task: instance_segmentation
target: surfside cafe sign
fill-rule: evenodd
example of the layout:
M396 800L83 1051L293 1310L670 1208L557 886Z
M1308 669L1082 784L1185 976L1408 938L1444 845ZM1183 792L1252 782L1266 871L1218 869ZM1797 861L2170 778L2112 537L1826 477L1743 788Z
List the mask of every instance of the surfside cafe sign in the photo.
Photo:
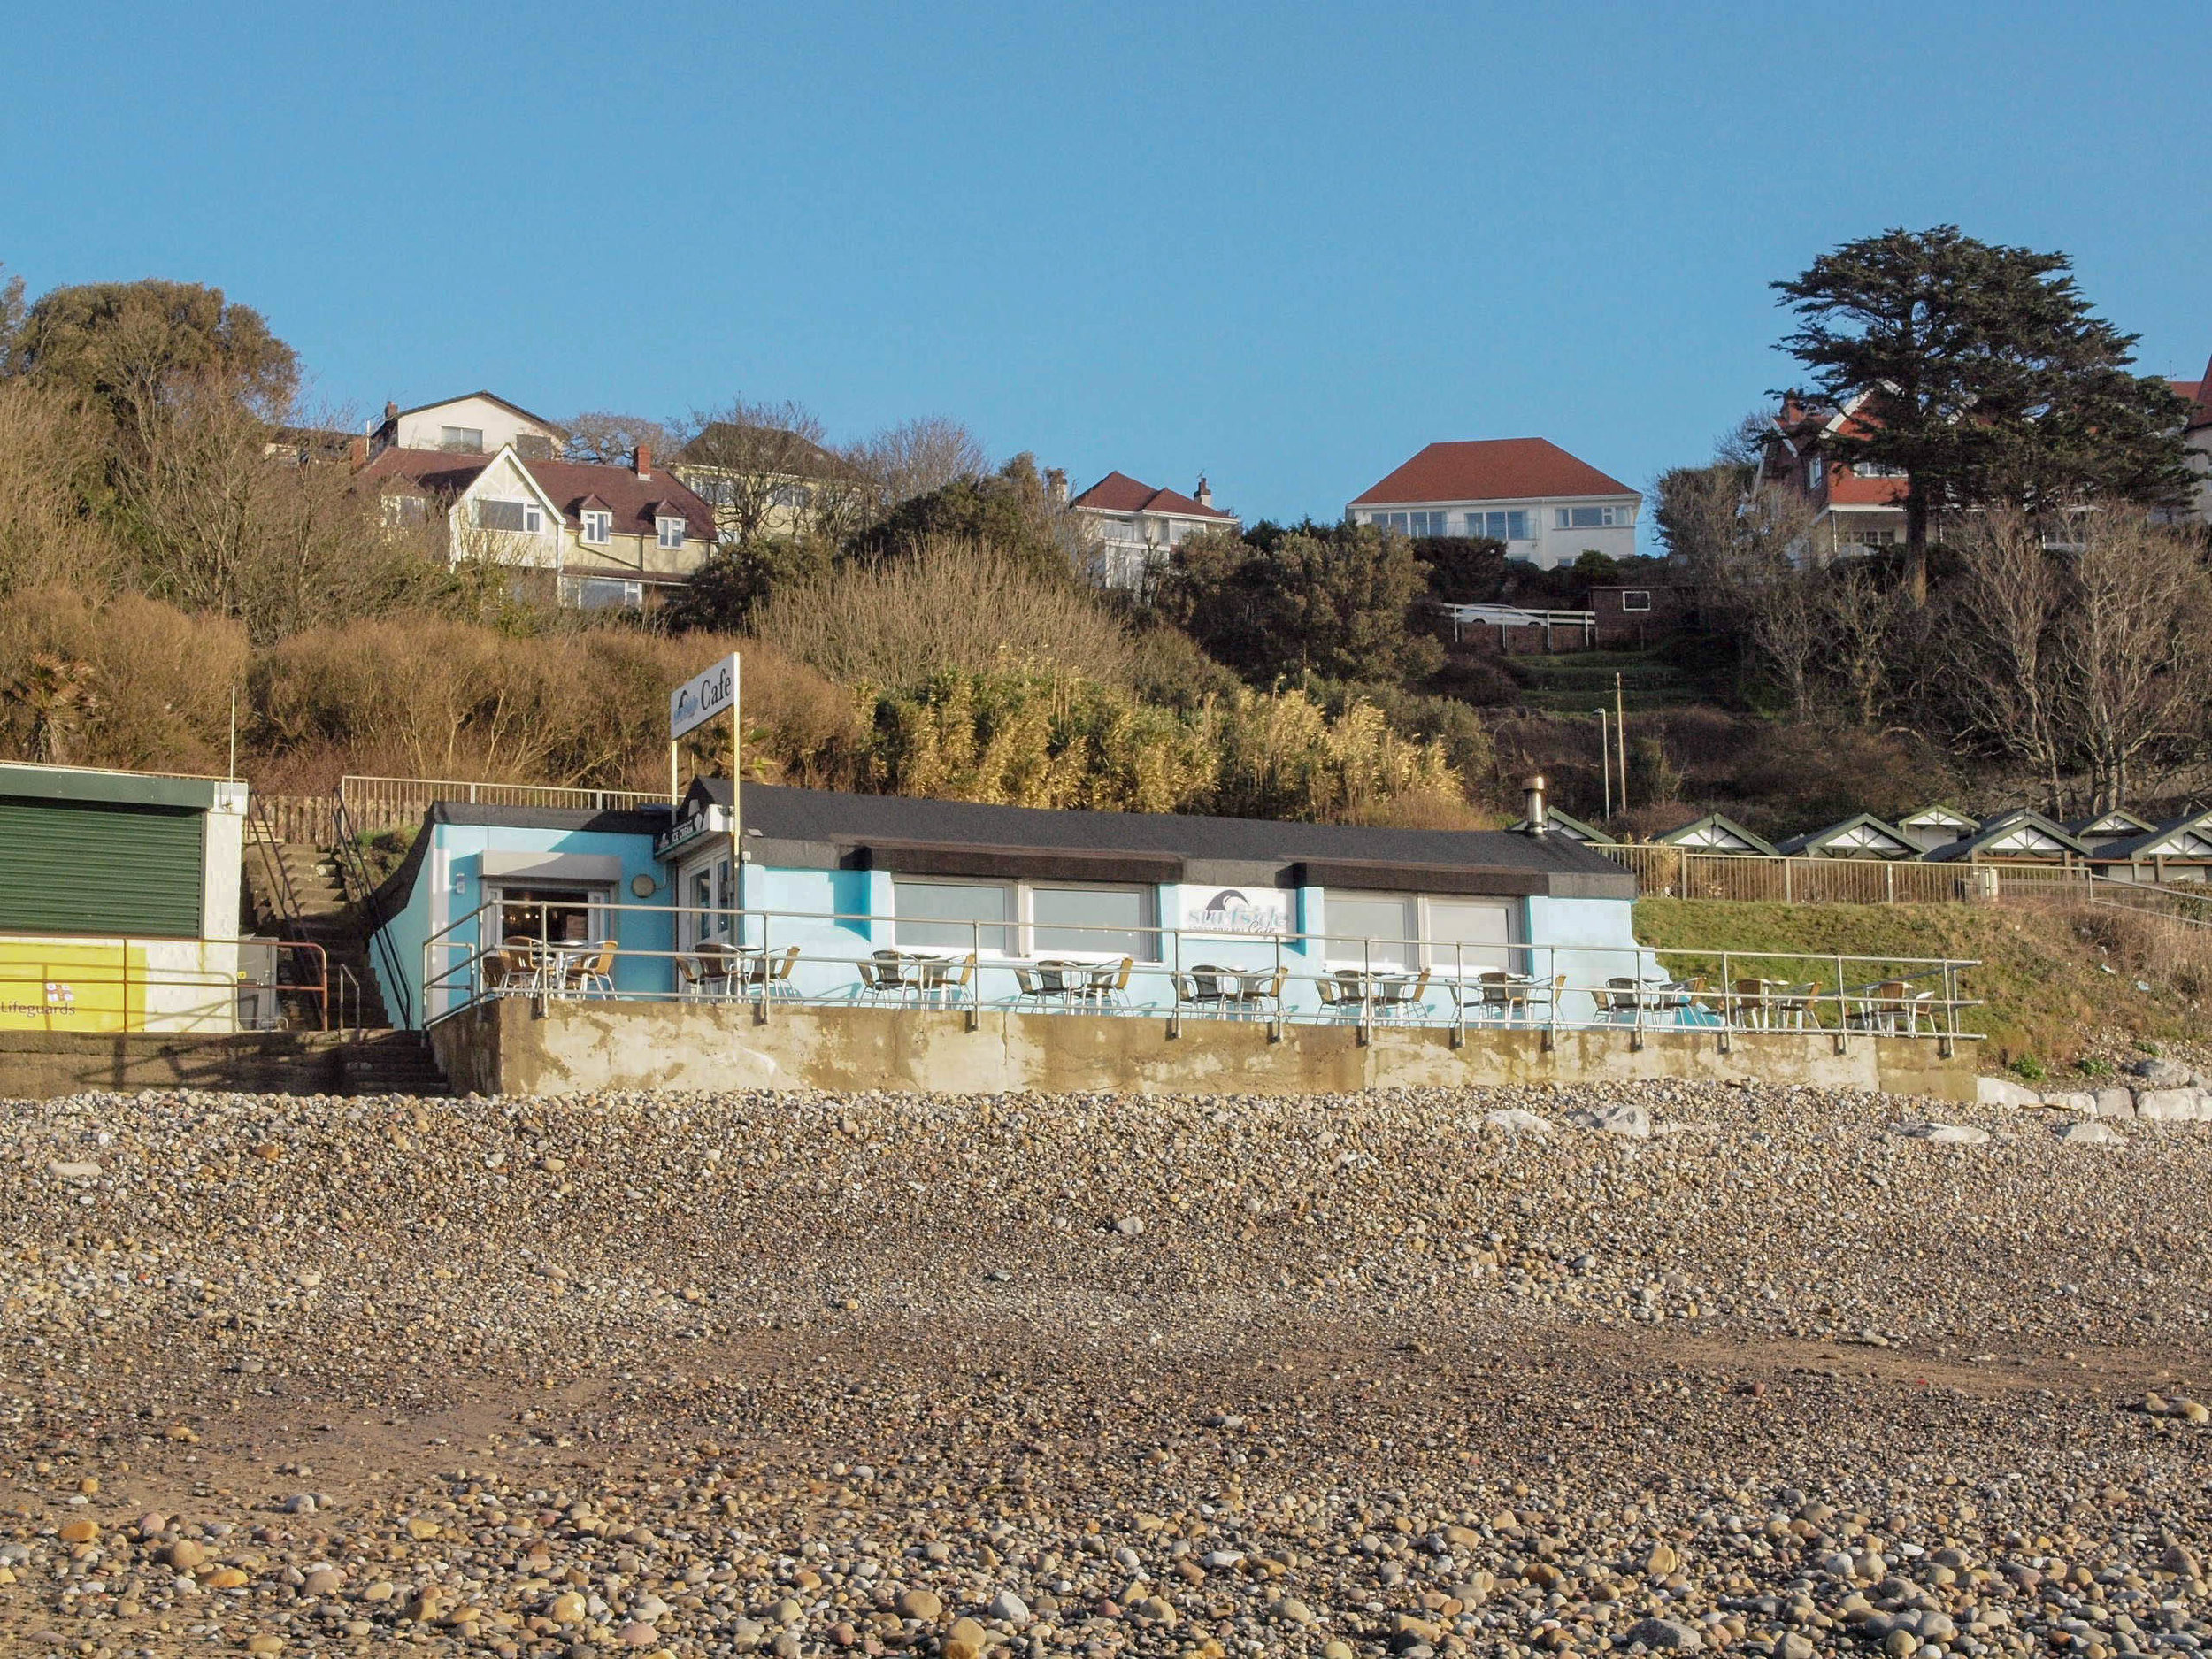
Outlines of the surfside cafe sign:
M673 741L732 707L736 699L739 682L738 657L733 654L691 679L671 694L670 714L670 738Z

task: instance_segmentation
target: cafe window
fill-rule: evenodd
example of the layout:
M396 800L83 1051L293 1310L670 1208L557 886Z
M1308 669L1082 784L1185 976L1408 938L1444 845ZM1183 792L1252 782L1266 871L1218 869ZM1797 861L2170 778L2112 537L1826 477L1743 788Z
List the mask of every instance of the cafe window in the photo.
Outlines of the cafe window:
M1494 970L1517 971L1521 965L1515 958L1521 905L1513 900L1430 895L1422 901L1424 938L1429 966L1445 971L1458 967L1471 973Z
M1157 960L1154 889L1143 886L903 878L895 880L895 935L899 947L928 950L980 950L987 955Z
M899 879L894 882L896 944L904 949L977 950L990 954L1014 955L1014 929L1004 925L1014 919L1013 889L1010 884L943 880Z
M730 941L733 935L735 897L727 856L695 864L685 872L682 887L687 949L710 941Z
M1155 955L1150 927L1154 895L1148 888L1037 885L1027 887L1030 950L1040 956L1129 956L1150 960Z
M497 887L501 939L527 939L558 944L594 941L607 936L606 892L592 887L534 885Z
M1325 956L1331 963L1402 968L1409 964L1411 941L1418 929L1416 904L1411 895L1329 891L1325 897Z

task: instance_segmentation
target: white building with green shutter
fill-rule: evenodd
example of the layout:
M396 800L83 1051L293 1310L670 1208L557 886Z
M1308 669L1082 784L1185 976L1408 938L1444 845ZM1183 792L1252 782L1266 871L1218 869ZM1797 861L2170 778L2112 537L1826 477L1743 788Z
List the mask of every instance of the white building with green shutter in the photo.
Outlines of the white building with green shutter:
M238 1029L242 833L248 793L243 782L73 767L0 763L0 1029L91 1033L147 1031L221 1033Z

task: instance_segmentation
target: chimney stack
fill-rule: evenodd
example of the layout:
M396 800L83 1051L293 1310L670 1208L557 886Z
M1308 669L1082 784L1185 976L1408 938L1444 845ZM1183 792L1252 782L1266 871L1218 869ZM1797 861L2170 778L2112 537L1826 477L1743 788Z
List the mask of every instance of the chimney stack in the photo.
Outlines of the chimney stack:
M388 399L384 408L384 418L387 423L395 421L399 412L398 408L395 401Z
M1046 470L1045 476L1049 498L1055 505L1065 505L1070 498L1067 475L1064 470L1056 467Z
M1194 498L1200 505L1210 508L1213 505L1213 498L1207 478L1202 473L1199 477Z
M349 437L348 448L349 465L356 471L366 465L369 458L369 449L370 439L366 436Z
M1533 836L1545 836L1548 830L1545 778L1540 774L1525 779L1523 785L1526 833Z
M651 477L652 453L649 444L640 442L634 449L634 472L640 480L649 480Z

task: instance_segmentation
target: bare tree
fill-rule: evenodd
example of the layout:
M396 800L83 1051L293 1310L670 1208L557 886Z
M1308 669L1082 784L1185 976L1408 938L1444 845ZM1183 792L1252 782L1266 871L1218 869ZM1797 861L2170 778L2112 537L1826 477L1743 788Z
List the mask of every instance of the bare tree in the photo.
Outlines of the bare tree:
M938 490L962 478L981 478L991 470L989 459L979 440L964 426L946 417L923 417L891 426L852 448L847 457L873 491L877 513L887 513L902 502Z
M593 410L574 415L565 424L569 434L564 454L566 460L608 465L629 465L641 443L664 460L671 459L675 446L670 426L648 418Z
M2089 779L2094 810L2123 805L2137 781L2136 770L2147 750L2199 730L2212 696L2212 655L2204 649L2212 634L2212 601L2208 601L2208 572L2202 547L2193 537L2152 523L2139 511L2115 510L2085 513L2071 526L2071 545L2055 556L2064 565L2065 580L2050 658L2050 672L2070 746Z
M96 519L88 505L103 489L103 423L81 398L66 391L39 387L25 378L0 378L0 597L33 587L58 583L96 592L108 590L124 574L127 561L107 527Z
M1944 677L1949 685L1954 720L1960 731L2024 765L2043 781L2050 807L2060 805L2064 754L2050 657L2052 636L2063 600L2062 577L2032 521L2017 511L2001 511L1966 517L1949 539L1959 565L1937 637L1944 642Z
M1834 682L1854 722L1863 729L1875 726L1893 693L1902 607L1900 588L1869 560L1850 560L1837 564L1810 578L1824 626L1826 676Z
M812 506L816 485L845 480L850 469L827 448L823 423L802 404L788 401L775 403L737 400L715 411L694 411L678 433L683 442L672 457L672 467L714 510L719 540L744 546L772 531L803 526Z

